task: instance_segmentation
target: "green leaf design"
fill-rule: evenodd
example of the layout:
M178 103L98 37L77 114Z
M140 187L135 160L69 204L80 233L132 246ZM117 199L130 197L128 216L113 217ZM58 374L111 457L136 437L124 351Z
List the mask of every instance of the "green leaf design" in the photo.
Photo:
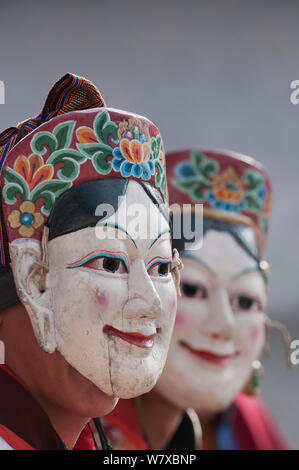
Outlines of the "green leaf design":
M205 159L202 163L202 174L206 177L212 176L218 173L219 169L219 163L210 159Z
M161 189L164 196L165 201L166 199L166 195L167 197L166 190L166 180L165 171L162 178L161 187Z
M49 149L50 153L52 153L57 149L58 143L56 138L55 135L49 132L45 131L41 131L36 134L33 138L31 142L31 147L33 152L42 155L47 151L47 147Z
M112 149L109 145L94 143L96 144L77 144L77 147L82 154L89 158L92 158L92 161L95 168L100 174L107 174L111 171L112 165L111 163L107 161L107 158L111 156L112 158Z
M3 191L3 196L7 204L12 204L16 202L16 194L20 194L23 200L28 199L30 191L27 182L23 179L21 175L20 175L11 168L6 168L4 174L5 185Z
M197 184L192 187L190 191L190 195L193 200L197 202L202 202L204 198L203 192L202 190L202 186L199 184Z
M23 188L19 185L15 183L7 183L4 188L3 191L3 197L7 204L13 204L17 201L16 194L21 194L22 199L26 199L25 198L23 195Z
M82 154L88 158L89 158L93 157L96 153L101 152L110 152L110 155L112 155L112 148L108 145L97 143L92 143L90 144L77 144L77 147Z
M154 137L151 138L151 150L153 154L154 160L158 160L159 158L161 148L162 140L161 136L159 134L156 138Z
M246 191L245 197L246 201L246 206L247 210L255 212L259 212L262 208L263 207L263 203L259 200L257 196L256 191Z
M49 164L55 165L62 162L64 166L58 171L58 177L66 181L73 181L79 174L79 165L85 161L86 157L79 152L73 149L61 149L63 150L58 150L52 153L47 162Z
M201 167L202 161L206 160L205 159L204 155L200 152L195 150L191 152L191 162L192 162L194 167L195 167L196 172L201 172Z
M250 186L249 189L252 190L258 190L260 187L264 182L264 176L259 173L257 173L251 170L247 170L245 174L244 175L244 180L248 182L249 182Z
M172 179L171 181L173 185L179 189L183 192L189 192L195 185L196 187L198 186L198 182L194 179L182 180Z
M54 204L56 198L65 191L71 187L71 184L72 183L58 180L50 180L39 184L36 188L32 191L30 199L34 202L41 198L43 198L45 202L44 203L41 210L45 215L49 215L50 212Z
M106 145L109 145L109 137L110 135L112 139L115 143L118 142L117 133L117 126L114 122L110 121L110 117L109 113L106 110L102 112L95 118L94 125L94 130L99 139L99 141Z
M157 171L155 181L158 187L160 187L161 186L164 173L164 170L162 166L160 161L158 160L155 161L155 166L157 169Z
M183 180L172 179L172 184L184 193L188 193L189 194L191 199L197 202L199 202L203 201L204 197L202 189L203 184L196 179L194 177L193 179Z
M203 177L203 180L205 180L205 184L211 185L208 182L207 178L214 175L215 174L219 171L219 166L218 162L212 159L208 158L205 157L204 154L198 151L192 151L191 154L191 162L193 163L195 170L198 175Z
M71 144L72 136L75 124L75 121L67 121L57 125L53 131L53 133L55 136L57 141L57 145L56 150L68 148Z
M100 174L109 174L112 168L112 166L111 162L107 162L107 158L112 155L111 154L111 150L105 149L107 150L103 149L95 153L92 161L95 168Z

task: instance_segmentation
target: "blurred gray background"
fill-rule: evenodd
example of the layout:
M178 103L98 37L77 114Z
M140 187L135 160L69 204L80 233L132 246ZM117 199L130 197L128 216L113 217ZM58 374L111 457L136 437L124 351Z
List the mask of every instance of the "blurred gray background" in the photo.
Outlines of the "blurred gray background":
M68 71L85 76L99 87L108 106L129 110L145 115L159 125L167 150L198 146L230 149L255 157L267 167L272 177L275 190L274 210L268 249L268 256L271 266L270 315L287 323L293 338L299 338L299 286L298 279L299 257L298 241L299 223L299 157L299 106L290 103L290 82L299 78L299 1L246 1L197 0L171 1L64 1L53 0L49 2L28 1L1 2L0 25L0 78L6 85L6 102L0 106L0 130L38 113L52 84ZM265 371L264 396L293 447L299 449L299 365L291 371L286 369L282 343L276 333L272 339L272 357L264 361Z

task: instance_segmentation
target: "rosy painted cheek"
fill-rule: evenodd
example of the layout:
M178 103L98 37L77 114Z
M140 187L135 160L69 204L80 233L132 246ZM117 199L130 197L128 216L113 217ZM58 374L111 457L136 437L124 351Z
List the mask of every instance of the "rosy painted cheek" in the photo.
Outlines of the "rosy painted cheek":
M180 310L178 310L176 316L175 322L175 326L180 326L185 322L185 318L186 316L184 312Z
M256 326L252 327L250 334L250 336L253 342L256 342L260 336L261 332L261 328L259 326L255 325Z
M170 306L170 311L173 312L175 312L177 307L177 300L175 295L171 300L170 303L169 308Z
M96 293L94 298L95 304L95 305L99 307L102 310L100 311L105 311L107 308L109 304L109 298L108 294L104 292L100 292L98 288L96 291Z

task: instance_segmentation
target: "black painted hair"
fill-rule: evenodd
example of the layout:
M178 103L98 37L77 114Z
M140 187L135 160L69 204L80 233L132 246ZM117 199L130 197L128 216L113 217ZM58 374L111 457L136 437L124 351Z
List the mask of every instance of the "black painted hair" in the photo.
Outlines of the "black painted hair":
M214 230L222 232L228 232L235 240L247 253L251 257L259 264L260 260L258 245L255 233L251 227L238 223L229 222L203 216L203 238L209 230ZM184 248L185 244L193 241L191 240L186 240L182 230L180 238L173 238L173 247L177 249L180 253ZM194 230L195 224L195 219L196 215L193 213L188 215L191 219L191 229ZM181 227L183 227L183 215L174 215L173 218L177 217L181 217Z
M115 213L118 209L119 197L124 196L127 190L129 180L122 178L109 178L111 179L94 180L75 186L64 193L58 198L54 204L47 222L49 229L49 241L59 236L77 231L87 227L94 227L99 221L108 217L113 214L106 211L100 214L97 210L98 206L102 203L109 204ZM169 223L169 217L167 211L167 207L164 203L160 192L150 184L140 180L140 184L150 199L159 209Z

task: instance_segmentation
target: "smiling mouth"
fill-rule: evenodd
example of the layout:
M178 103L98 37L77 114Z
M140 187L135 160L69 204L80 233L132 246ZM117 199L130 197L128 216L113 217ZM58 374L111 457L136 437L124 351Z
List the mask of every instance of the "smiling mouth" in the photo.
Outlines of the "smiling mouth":
M118 337L127 342L141 348L151 349L154 345L154 341L155 337L158 332L148 336L146 336L138 332L124 332L119 330L115 328L110 325L105 325L102 332L110 336L114 336Z
M181 340L180 345L186 349L191 353L199 358L208 362L212 364L219 365L227 365L232 362L233 359L238 356L238 353L237 353L230 355L222 355L211 352L211 351L196 349L192 347L186 343L182 341Z

